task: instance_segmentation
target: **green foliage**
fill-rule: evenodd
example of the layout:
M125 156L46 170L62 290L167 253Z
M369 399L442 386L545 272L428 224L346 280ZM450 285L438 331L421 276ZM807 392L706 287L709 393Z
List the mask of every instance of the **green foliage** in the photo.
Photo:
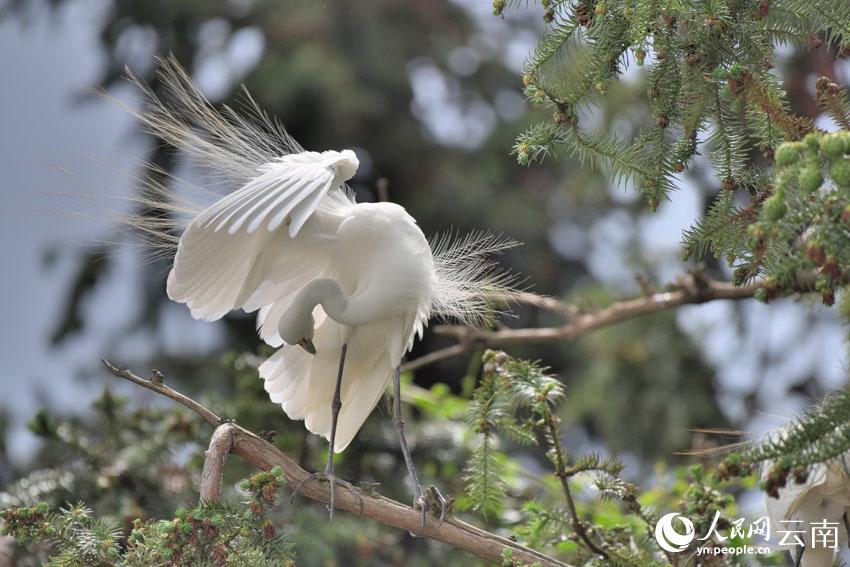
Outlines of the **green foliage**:
M638 487L620 477L623 466L617 458L591 453L573 458L562 443L558 411L564 400L564 390L558 379L535 363L513 358L503 352L485 351L482 377L469 405L468 421L477 437L466 471L467 502L493 522L502 520L508 503L509 483L516 475L506 473L504 464L508 458L499 449L500 437L545 450L555 481L546 484L541 494L523 502L520 509L523 519L512 529L520 540L536 549L545 548L575 564L636 565L668 565L668 559L657 546L654 536L655 514L644 502L679 508L706 532L718 510L723 513L722 520L728 526L729 519L725 513L734 507L734 498L719 487L719 476L703 474L699 466L688 472L687 478L666 492L664 503L641 493ZM586 487L590 479L598 499L579 500L580 486Z
M541 159L559 145L584 162L607 170L616 181L634 180L654 209L672 187L672 176L688 168L699 151L698 132L711 129L706 141L707 152L720 178L734 187L750 164L749 150L755 148L770 153L782 140L799 140L811 127L810 121L791 115L780 86L770 71L774 45L791 40L804 46L807 38L822 36L841 51L850 47L850 6L839 1L789 0L757 3L732 1L690 2L660 4L635 0L563 0L543 3L547 29L526 66L524 78L526 96L534 104L554 111L553 120L536 125L520 136L514 150L521 165ZM600 130L588 133L582 123L594 121L580 110L599 106L630 62L645 68L641 78L654 124L637 124L633 134L625 138ZM495 12L502 13L506 6L494 4Z
M778 148L776 154L777 173L772 192L765 200L757 221L748 228L753 255L745 256L750 274L757 267L767 283L763 298L768 299L800 288L805 277L815 278L815 286L825 304L830 305L834 302L836 291L845 284L845 273L850 265L850 235L846 228L850 222L850 161L846 156L849 150L850 133L840 132L829 134L812 133L800 142L788 142Z
M45 565L56 567L84 565L94 567L115 565L145 567L154 565L239 566L294 565L291 549L268 518L268 513L279 497L284 478L278 468L268 472L258 473L241 484L249 499L240 505L202 504L190 510L178 510L175 519L143 521L138 518L125 538L121 527L95 517L92 511L83 504L65 507L53 512L45 502L31 507L8 508L2 512L4 533L13 537L20 546L37 547L46 559Z
M704 219L684 234L685 258L698 258L709 252L735 266L735 283L743 284L760 275L766 277L763 300L811 287L800 283L813 269L818 272L815 287L827 305L832 303L849 261L843 215L850 219L844 189L850 189L850 164L841 133L829 135L825 147L816 148L823 134L812 131L812 120L793 114L778 78L772 73L775 45L790 42L813 49L823 44L842 55L850 54L850 4L825 0L780 0L756 3L727 0L659 4L634 0L567 0L546 3L544 18L549 26L525 68L525 96L535 105L553 112L552 119L535 124L518 137L513 151L522 165L541 160L559 147L582 163L605 170L615 182L632 182L654 210L674 186L674 176L695 167L700 154L705 155L722 186ZM626 134L594 126L611 88L620 87L621 75L631 62L644 69L638 74L653 124L633 120ZM825 77L817 81L817 103L841 128L850 128L850 105L846 91Z
M496 434L500 428L510 432L515 439L527 442L534 442L533 434L518 423L511 412L516 403L503 377L492 370L492 362L489 367L485 364L484 375L470 402L467 415L467 421L472 431L478 438L466 466L464 479L466 483L466 490L472 509L479 511L486 517L497 518L502 511L506 495L503 467L501 463L505 456L498 449L499 440ZM485 358L490 354L489 350Z
M836 293L845 283L845 273L849 265L847 224L850 220L850 163L847 131L832 133L812 132L799 141L785 142L775 148L775 170L769 175L758 170L752 170L738 186L747 191L750 201L748 206L737 205L733 191L722 191L700 223L684 234L686 257L698 257L709 251L735 265L734 283L742 284L762 275L766 286L760 293L760 299L767 300L790 293L813 288L820 293L824 304L832 305ZM818 104L840 124L849 123L850 107L845 92L824 77L817 81Z
M843 459L850 449L850 391L844 389L830 395L818 406L811 409L765 440L747 445L725 456L717 473L724 477L748 476L757 470L759 465L766 464L770 469L763 486L766 492L775 495L778 489L785 486L790 477L800 482L804 480L812 466L822 463L838 462L844 468Z
M449 546L437 548L398 530L348 514L340 514L329 524L326 509L300 497L285 509L268 506L268 497L279 497L279 480L269 473L260 473L244 484L238 480L254 471L242 458L229 458L224 472L222 501L231 504L205 512L197 506L197 480L201 472L202 456L213 430L193 416L187 416L170 402L140 408L108 392L81 418L63 418L43 410L33 419L32 428L44 439L36 470L5 486L0 494L0 510L35 507L42 501L50 512L59 515L66 502L85 501L85 508L103 525L117 528L121 562L137 558L135 565L169 564L152 560L164 552L156 542L167 541L160 531L175 521L192 523L222 513L231 526L245 526L245 514L261 510L261 516L250 520L252 533L284 532L300 565L328 565L346 556L352 566L396 565L402 562L426 565L436 561L448 566L476 564ZM468 402L439 385L430 390L408 384L404 393L422 411L406 421L411 439L428 440L416 450L423 482L433 482L452 495L460 481L459 467L468 453L461 431L465 429L463 417ZM284 423L272 441L303 461L306 467L316 470L324 465L326 444L320 438L306 434L301 425L287 427L279 407L269 402L251 365L258 357L248 354L223 356L221 369L234 389L229 402L212 399L205 403L221 415L236 415L239 422L268 427ZM374 490L402 502L409 499L406 471L390 422L379 410L352 446L337 463L338 472L359 483L362 491ZM286 564L282 561L263 559L259 552L287 552L282 538L264 538L256 545L243 538L236 552L226 552L231 564ZM41 565L58 552L58 542L41 539L38 544L16 547L14 556L19 565ZM180 565L194 565L185 555L217 546L217 539L203 541L206 533L192 531L187 537L173 540L174 551L184 554ZM127 540L132 531L139 537L134 556L129 554ZM435 416L448 420L443 427L433 427ZM74 555L76 548L70 545L63 547ZM167 438L163 448L160 436Z
M524 522L515 529L515 533L532 548L553 547L561 543L563 534L571 530L571 521L566 510L553 507L537 500L530 500L523 505Z
M96 509L107 506L133 516L136 510L145 509L155 514L164 514L173 512L173 500L191 495L190 468L201 461L194 458L206 443L204 427L180 410L155 408L129 409L125 398L117 396L107 389L102 396L93 402L89 418L60 420L45 411L39 412L29 424L30 430L44 441L44 466L6 486L0 494L0 508L15 506L30 506L45 500L52 508L70 500L81 500ZM190 456L186 467L171 466L170 458L177 451Z
M33 507L4 510L2 515L4 522L4 534L13 536L19 544L55 543L55 548L45 565L54 566L91 565L97 567L117 564L121 555L119 542L122 532L119 527L93 517L91 510L80 504L64 508L58 513L49 513L47 503L40 503Z
M548 374L535 363L511 358L506 353L487 350L482 359L484 363L482 379L469 405L467 421L472 431L479 436L466 467L466 489L473 509L478 510L486 517L499 517L504 504L506 493L503 461L505 457L499 449L499 441L496 434L501 433L514 442L526 445L538 444L538 437L543 430L541 421L564 396L563 388L557 378Z
M747 243L747 231L757 214L757 210L752 206L744 207L737 204L734 192L730 191L723 191L717 197L702 220L694 227L685 231L683 238L686 258L692 257L700 258L710 251L714 256L732 258L743 258L750 252ZM753 277L756 272L751 266L747 273L749 277ZM754 190L758 191L754 185ZM739 284L745 281L741 280Z

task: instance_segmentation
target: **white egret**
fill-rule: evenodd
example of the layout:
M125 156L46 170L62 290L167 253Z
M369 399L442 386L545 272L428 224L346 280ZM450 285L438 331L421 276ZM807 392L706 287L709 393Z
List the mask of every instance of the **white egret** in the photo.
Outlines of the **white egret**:
M173 300L187 305L195 318L213 321L233 310L258 311L257 325L261 339L278 350L258 368L272 402L279 403L290 419L303 419L308 430L329 439L330 445L324 474L331 486L330 511L333 515L335 482L332 454L344 451L376 405L392 378L394 389L394 423L413 488L415 505L425 508L421 488L404 434L401 408L399 368L403 357L432 317L451 317L472 325L488 314L487 292L504 292L507 281L487 256L514 243L485 234L476 234L454 243L445 237L431 246L412 217L400 205L389 203L357 203L345 184L358 170L358 158L352 150L316 152L304 151L279 124L258 109L246 92L245 117L227 106L219 113L204 97L174 58L163 59L159 76L168 96L159 98L139 80L133 80L146 95L148 107L135 114L148 130L240 188L199 211L186 225L178 241L172 269L168 277L167 294ZM138 226L160 237L168 222L141 219ZM168 208L167 201L152 204Z

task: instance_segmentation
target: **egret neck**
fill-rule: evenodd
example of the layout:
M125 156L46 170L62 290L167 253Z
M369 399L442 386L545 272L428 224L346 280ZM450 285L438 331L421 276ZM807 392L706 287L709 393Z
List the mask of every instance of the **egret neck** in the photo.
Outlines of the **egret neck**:
M286 337L291 335L286 327L286 323L291 322L294 326L312 321L312 314L316 305L321 305L328 317L343 325L351 327L371 323L376 319L375 312L367 302L356 302L350 301L336 281L328 278L312 280L300 290L296 295L291 308L294 312L290 322L288 316L281 320L281 336Z

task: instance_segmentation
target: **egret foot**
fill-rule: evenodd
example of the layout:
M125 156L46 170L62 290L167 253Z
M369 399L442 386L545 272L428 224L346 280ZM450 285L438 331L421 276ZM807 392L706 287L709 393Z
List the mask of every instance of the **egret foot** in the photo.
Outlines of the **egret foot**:
M311 480L317 480L322 479L330 483L330 502L327 508L329 512L329 519L332 520L335 507L335 491L337 483L342 486L357 497L359 505L359 513L362 514L363 506L363 500L359 491L349 482L335 476L332 470L323 472L312 473L299 482L293 491L290 500L292 504L303 484Z
M442 524L445 520L446 514L451 511L454 504L454 499L450 497L446 498L442 494L435 486L429 486L423 493L420 487L416 486L414 492L414 508L421 510L421 530L425 530L427 514L430 513L439 519L438 526Z
M415 465L404 432L404 423L401 405L400 372L400 367L396 367L393 378L394 388L393 411L393 424L397 434L405 463L408 470L413 488L413 508L421 510L421 532L426 528L426 516L429 511L433 511L435 516L439 516L439 526L443 523L447 511L453 503L446 500L435 486L430 486L423 495ZM416 536L412 531L411 535Z

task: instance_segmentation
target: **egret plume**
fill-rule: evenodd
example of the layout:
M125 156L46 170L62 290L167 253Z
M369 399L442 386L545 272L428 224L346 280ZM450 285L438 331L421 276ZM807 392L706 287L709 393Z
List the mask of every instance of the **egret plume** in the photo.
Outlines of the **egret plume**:
M163 95L157 95L148 84L127 70L128 79L138 90L144 101L141 111L106 93L102 95L135 117L147 132L179 150L183 157L213 173L213 179L231 190L258 176L266 165L282 156L305 151L286 130L282 123L262 110L246 88L242 87L238 109L223 104L221 112L209 101L174 57L158 58L157 81L162 85ZM496 256L521 244L509 238L479 230L462 235L450 229L431 239L435 273L432 315L443 320L453 320L468 326L481 326L498 314L494 299L502 302L516 289L517 277L497 263ZM176 195L168 182L187 183L152 163L145 163L146 172L137 179L146 185L140 196L128 197L135 204L158 213L115 215L120 224L139 230L156 259L173 258L182 231L192 217L201 212L219 194L193 185L189 195ZM350 189L344 185L344 193L350 197Z

